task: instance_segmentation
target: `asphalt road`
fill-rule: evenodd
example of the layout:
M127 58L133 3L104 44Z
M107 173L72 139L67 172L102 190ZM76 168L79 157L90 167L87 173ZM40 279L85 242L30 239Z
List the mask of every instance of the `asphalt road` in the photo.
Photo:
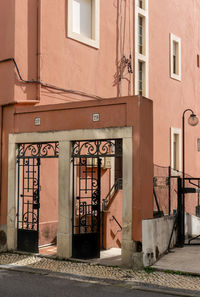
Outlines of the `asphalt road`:
M123 287L123 286L112 285L108 285L91 282L87 280L79 280L79 281L63 277L50 276L24 272L20 272L7 270L0 270L0 297L130 297L151 297L149 296L158 297L163 297L176 296L174 295L168 295L161 293L149 292L145 292Z

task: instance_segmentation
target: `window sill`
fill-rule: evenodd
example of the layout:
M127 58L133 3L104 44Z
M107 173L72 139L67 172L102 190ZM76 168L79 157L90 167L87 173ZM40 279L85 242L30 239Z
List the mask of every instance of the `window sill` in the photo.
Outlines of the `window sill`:
M178 75L171 73L171 78L176 80L181 81L181 75Z
M82 43L95 48L98 49L99 49L99 40L91 39L77 33L73 32L68 32L68 37Z

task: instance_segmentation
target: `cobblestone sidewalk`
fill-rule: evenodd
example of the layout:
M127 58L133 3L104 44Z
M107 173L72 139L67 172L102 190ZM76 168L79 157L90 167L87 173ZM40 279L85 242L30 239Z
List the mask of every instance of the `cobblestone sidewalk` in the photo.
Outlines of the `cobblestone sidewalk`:
M139 271L135 271L128 269L123 269L119 267L109 267L90 263L86 263L71 261L67 261L47 258L38 256L30 255L24 255L13 253L0 253L0 268L8 267L25 267L45 270L55 272L69 273L70 274L81 276L93 277L101 279L115 280L131 282L136 282L145 283L153 285L157 285L171 288L178 289L191 290L200 291L200 277L196 276L189 276L173 274L159 271L151 271L147 272L143 270Z

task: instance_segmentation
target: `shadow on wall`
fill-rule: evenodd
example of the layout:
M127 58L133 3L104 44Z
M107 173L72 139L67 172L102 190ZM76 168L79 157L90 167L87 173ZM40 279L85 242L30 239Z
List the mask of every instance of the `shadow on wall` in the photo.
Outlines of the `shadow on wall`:
M104 234L103 247L105 249L109 249L114 247L119 248L121 248L122 236L122 228L121 230L122 222L122 190L118 190L113 198L111 203L106 211L104 211L103 224L103 236Z
M144 266L149 266L154 264L160 257L163 254L167 251L171 234L174 222L175 216L164 216L164 217L152 219L143 220L142 223L142 232L143 254L143 262ZM174 232L171 242L170 248L175 247L177 234Z

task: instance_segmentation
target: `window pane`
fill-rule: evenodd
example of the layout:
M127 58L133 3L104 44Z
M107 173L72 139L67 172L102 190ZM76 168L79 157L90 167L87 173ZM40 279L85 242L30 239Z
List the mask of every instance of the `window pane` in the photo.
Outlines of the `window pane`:
M173 73L176 74L177 73L176 66L176 56L173 56Z
M144 0L139 0L139 7L143 9L144 9Z
M80 34L89 38L92 38L92 0L73 0L73 32Z
M173 137L173 169L178 170L179 170L179 134L174 134Z
M173 163L173 169L177 170L177 159L176 161L177 154L177 150L176 141L175 140L177 139L174 139L173 146L173 158L174 156Z
M179 67L178 62L179 64L178 58L178 54L179 46L177 42L175 41L173 41L173 73L178 75L179 73Z
M139 16L138 21L138 26L139 24L138 31L138 49L140 54L145 54L143 53L144 49L143 45L144 35L143 37L144 31L144 22L143 17Z
M139 62L139 75L138 84L139 94L142 95L143 95L144 81L144 69L143 64L144 64L143 62Z

